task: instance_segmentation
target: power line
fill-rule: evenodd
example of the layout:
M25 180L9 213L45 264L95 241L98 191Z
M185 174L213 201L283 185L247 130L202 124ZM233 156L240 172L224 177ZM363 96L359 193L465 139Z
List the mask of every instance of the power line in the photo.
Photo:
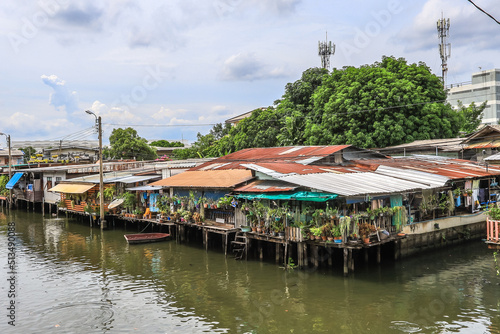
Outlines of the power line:
M490 14L481 8L472 1L470 0L467 1L469 2L473 5L479 10L488 16L492 19L498 24L500 24L500 22L496 19Z
M175 125L167 124L129 124L109 123L103 123L103 125L119 126L134 127L188 127L209 126L213 126L217 124L218 123L210 123L190 124L179 124Z
M404 104L392 106L382 107L378 107L370 109L364 109L345 112L340 113L336 111L335 115L347 115L355 113L359 113L377 111L396 109L421 105L439 103L445 103L449 99L445 99L441 100L438 100L422 102ZM213 126L219 123L204 123L182 124L131 124L109 123L103 123L101 124L110 126L131 127L154 127L158 128L165 127L165 128L172 127L196 127ZM492 95L490 93L483 93L475 95L475 98ZM298 117L296 116L293 118L309 118L321 116L316 114L317 115L311 116L307 115ZM274 122L279 120L273 119L271 120L253 120L256 122ZM477 102L476 106L478 106L483 102ZM464 104L464 108L469 105Z

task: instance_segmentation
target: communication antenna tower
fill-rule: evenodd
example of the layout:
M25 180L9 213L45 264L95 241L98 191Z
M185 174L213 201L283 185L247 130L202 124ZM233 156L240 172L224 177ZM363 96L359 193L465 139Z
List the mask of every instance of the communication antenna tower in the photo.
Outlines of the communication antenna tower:
M439 49L442 62L442 78L443 86L445 86L446 77L447 69L448 71L447 64L447 60L451 55L451 44L446 42L449 35L450 19L444 19L442 15L442 18L437 21L438 36L440 40Z
M320 41L318 45L318 54L321 58L322 68L328 69L330 65L330 56L334 54L335 52L335 44L334 44L330 41L328 41L327 32L326 34L326 40L327 41L323 42Z

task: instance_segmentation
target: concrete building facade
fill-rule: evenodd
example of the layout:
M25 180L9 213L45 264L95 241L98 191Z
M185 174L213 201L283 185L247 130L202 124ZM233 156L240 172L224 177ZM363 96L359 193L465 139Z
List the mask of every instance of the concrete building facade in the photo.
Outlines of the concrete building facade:
M472 75L471 82L450 85L448 91L448 101L454 108L458 108L458 101L462 102L464 106L468 106L473 102L477 105L481 105L484 101L488 101L483 114L482 124L497 124L500 117L500 69L493 69L474 73Z

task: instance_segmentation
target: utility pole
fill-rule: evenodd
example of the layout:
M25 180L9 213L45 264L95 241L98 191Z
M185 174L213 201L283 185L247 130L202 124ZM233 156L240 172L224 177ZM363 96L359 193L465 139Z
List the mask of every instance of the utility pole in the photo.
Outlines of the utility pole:
M9 162L8 164L9 180L11 179L12 175L12 165L11 146L11 139L10 135L7 135L8 149L9 154L8 155ZM12 208L12 189L9 189L9 208Z
M4 133L0 133L0 135L4 135L5 136L7 140L8 150L8 164L9 182L12 177L12 165L11 160L12 162L11 149L11 142L10 135ZM12 208L12 189L9 189L9 208Z
M335 44L334 44L330 41L328 41L327 32L326 35L326 41L324 42L319 42L318 45L318 54L321 58L322 68L327 69L329 68L330 64L330 56L334 54L335 52Z
M103 170L103 166L102 143L102 129L101 116L96 116L91 110L86 110L86 113L91 114L95 116L98 127L99 151L99 183L100 213L100 224L101 230L107 227L104 212L104 193Z
M448 68L447 67L447 60L451 55L451 44L446 42L449 35L450 19L444 19L442 15L441 19L437 21L438 36L440 40L439 49L442 62L442 79L443 87L445 87L446 81L446 76Z

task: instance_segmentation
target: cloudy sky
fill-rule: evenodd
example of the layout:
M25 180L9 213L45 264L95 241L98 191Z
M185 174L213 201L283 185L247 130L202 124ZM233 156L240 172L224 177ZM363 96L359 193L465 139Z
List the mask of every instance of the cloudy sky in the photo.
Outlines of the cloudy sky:
M336 43L336 53L331 59L331 67L356 66L373 63L385 55L405 58L412 63L423 61L437 74L441 73L436 22L442 14L451 20L450 39L452 50L449 62L448 83L469 81L472 72L499 67L500 26L465 0L363 0L340 1L324 0L143 0L139 1L121 0L3 0L0 6L0 48L1 52L0 109L0 132L11 134L12 140L27 140L96 139L96 134L91 131L95 119L83 111L90 109L102 117L105 141L115 127L134 127L142 137L149 139L195 140L198 132L207 133L213 124L256 108L270 105L283 94L286 83L296 81L305 69L322 65L317 53L318 41L328 39ZM500 20L500 9L493 0L475 0L476 4ZM6 145L0 137L0 146Z

